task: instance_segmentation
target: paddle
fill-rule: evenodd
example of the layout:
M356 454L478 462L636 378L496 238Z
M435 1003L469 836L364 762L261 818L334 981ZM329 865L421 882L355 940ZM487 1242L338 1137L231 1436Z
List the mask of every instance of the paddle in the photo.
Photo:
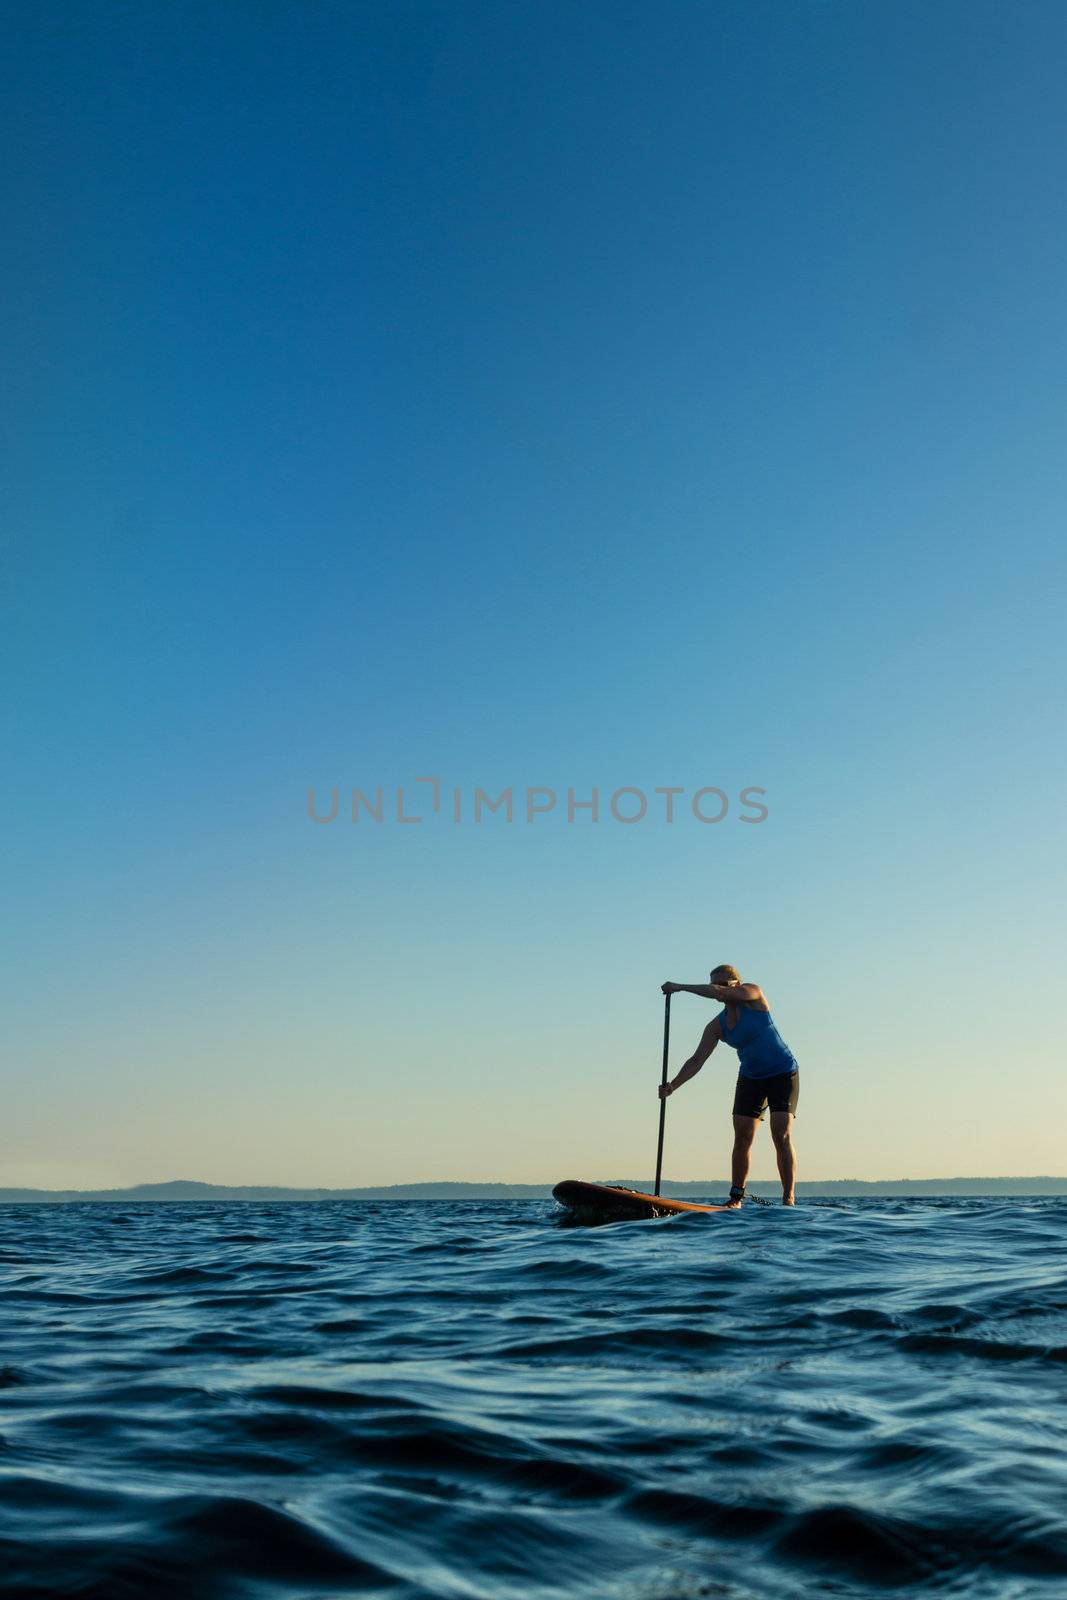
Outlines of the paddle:
M659 1123L654 1195L660 1196L662 1160L665 1124L666 1096L660 1099ZM661 1085L666 1085L668 1073L670 1015L670 992L665 997L664 1031Z

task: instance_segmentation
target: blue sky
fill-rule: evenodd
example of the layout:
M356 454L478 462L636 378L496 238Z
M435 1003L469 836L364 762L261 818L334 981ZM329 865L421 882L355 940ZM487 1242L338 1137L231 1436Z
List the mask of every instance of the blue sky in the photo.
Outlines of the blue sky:
M174 1177L338 1185L436 1178L533 1180L648 1172L654 1152L662 979L700 979L720 960L762 983L803 1068L797 1143L806 1177L1062 1172L1057 980L1062 962L1066 242L1062 94L1067 18L1059 4L371 4L316 4L14 7L8 21L9 236L0 270L9 357L0 415L9 460L3 538L6 897L6 1096L0 1182L90 1186ZM430 772L464 791L553 786L561 807L533 823L310 824L306 791L403 786ZM564 821L564 794L670 785L767 790L767 823ZM723 1051L668 1109L667 1171L678 1178L726 1173L732 1073ZM708 1008L693 998L675 1003L676 1066L698 1036Z

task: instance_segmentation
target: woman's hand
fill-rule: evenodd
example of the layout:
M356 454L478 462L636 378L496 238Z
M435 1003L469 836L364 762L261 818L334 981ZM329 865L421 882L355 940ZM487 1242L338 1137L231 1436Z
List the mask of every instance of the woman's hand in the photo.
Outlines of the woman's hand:
M671 982L664 982L660 988L665 995L669 995L679 991L681 987L679 984Z
M670 1096L673 1091L673 1084L669 1082L667 1083L661 1083L658 1087L659 1098L663 1100Z

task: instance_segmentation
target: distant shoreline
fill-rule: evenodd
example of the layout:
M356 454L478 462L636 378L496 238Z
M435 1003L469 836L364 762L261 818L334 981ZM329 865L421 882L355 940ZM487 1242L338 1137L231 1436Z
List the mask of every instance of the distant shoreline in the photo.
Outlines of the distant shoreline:
M550 1199L552 1183L534 1184L430 1182L339 1189L241 1185L231 1186L180 1180L104 1190L50 1190L19 1187L0 1188L0 1204L283 1202L423 1200ZM797 1184L798 1197L951 1197L1067 1195L1067 1177L1040 1176L994 1178L972 1177L887 1180L813 1180ZM728 1190L729 1178L663 1182L662 1193L678 1197L715 1196ZM598 1177L594 1181L651 1192L653 1178ZM748 1186L751 1194L772 1197L780 1192L775 1181L755 1181Z

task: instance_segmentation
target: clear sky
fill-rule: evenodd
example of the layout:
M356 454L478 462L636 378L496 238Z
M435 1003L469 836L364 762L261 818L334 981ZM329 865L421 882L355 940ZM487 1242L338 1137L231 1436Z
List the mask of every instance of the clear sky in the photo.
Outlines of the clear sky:
M6 10L3 445L4 1049L0 1184L91 1187L171 1178L334 1186L418 1180L643 1176L654 1163L664 978L698 982L720 961L762 984L803 1071L797 1139L803 1178L1063 1173L1064 633L1067 12L1058 0L737 0L715 3L268 0L160 5L21 2ZM726 1174L735 1058L724 1049L668 1106L665 1172L676 1179ZM673 1068L695 1043L710 1006L675 1000ZM473 790L511 787L519 810L471 820ZM346 820L352 787L384 790L385 820ZM615 822L607 802L623 786L649 795L641 823ZM698 823L688 801L703 786L731 799L722 823ZM557 809L525 822L526 788L555 789ZM766 822L741 822L744 787L765 789ZM308 819L309 786L322 810L341 791L336 823ZM669 826L655 787L685 789ZM396 822L397 786L424 822ZM565 809L598 788L602 815ZM443 782L442 812L429 813L429 774ZM774 1172L764 1131L752 1175Z

